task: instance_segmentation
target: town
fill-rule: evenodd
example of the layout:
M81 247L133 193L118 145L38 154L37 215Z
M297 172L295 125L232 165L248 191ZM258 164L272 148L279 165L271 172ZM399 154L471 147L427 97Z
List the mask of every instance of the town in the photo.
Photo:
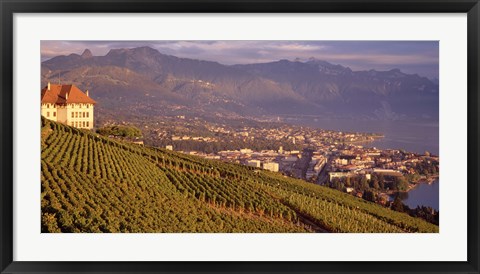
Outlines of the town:
M333 139L330 143L298 135L291 137L292 142L298 142L305 147L301 150L284 150L283 145L276 150L266 150L256 151L249 148L244 148L236 150L224 150L213 153L206 153L199 151L179 151L181 152L210 159L214 159L241 164L274 172L281 172L286 175L323 185L327 185L361 197L367 188L377 189L380 194L392 194L396 191L407 191L420 182L431 182L438 173L439 156L432 156L428 152L422 155L394 149L381 150L374 147L368 147L343 141L346 134L351 139L361 139L363 135L358 136L354 133L345 134L341 132L333 133L329 131L328 135ZM169 145L165 148L173 150L173 146ZM201 140L201 138L192 137L192 139ZM320 139L326 134L319 134ZM385 195L380 195L380 198L385 199ZM267 139L273 135L265 135ZM361 182L357 185L353 182ZM280 134L277 138L282 138Z
M384 137L379 133L344 132L306 127L277 122L241 121L224 123L207 122L196 117L191 118L181 115L173 117L163 117L161 122L142 124L142 129L147 144L209 159L230 162L281 173L287 176L303 179L310 182L331 187L384 205L389 201L389 196L399 192L407 192L419 183L431 183L438 177L439 157L426 152L422 154L409 152L399 149L380 149L369 145L372 141Z

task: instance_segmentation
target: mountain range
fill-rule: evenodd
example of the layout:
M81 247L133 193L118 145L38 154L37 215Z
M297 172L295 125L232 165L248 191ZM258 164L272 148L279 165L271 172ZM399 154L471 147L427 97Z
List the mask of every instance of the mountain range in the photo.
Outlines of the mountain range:
M104 108L112 110L122 109L147 115L187 112L195 114L253 116L304 115L374 119L383 120L414 119L438 119L439 88L437 83L415 74L407 74L397 69L386 71L369 70L365 71L353 71L347 67L312 58L306 61L294 60L280 60L275 62L234 65L225 65L215 62L184 58L163 54L149 46L127 49L113 49L103 56L94 56L88 48L80 55L57 56L42 63L42 86L49 82L74 83L83 90L88 89L91 95Z

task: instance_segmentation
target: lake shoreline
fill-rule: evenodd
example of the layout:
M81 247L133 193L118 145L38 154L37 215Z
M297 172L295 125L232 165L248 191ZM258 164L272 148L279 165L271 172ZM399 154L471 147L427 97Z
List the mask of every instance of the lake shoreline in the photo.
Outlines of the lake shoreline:
M378 135L382 135L382 138L375 138L371 141L357 142L355 143L369 147L375 147L381 149L396 149L403 150L415 153L424 153L426 150L435 155L439 155L438 147L439 137L438 121L411 121L407 120L403 121L371 121L357 120L335 119L319 119L315 121L311 118L302 117L298 119L289 121L287 123L306 126L328 130L351 132L357 132Z
M422 180L410 185L408 191L398 191L387 194L390 198L392 200L399 195L400 195L403 203L411 208L415 208L418 206L422 206L431 207L438 210L438 190L437 191L437 205L433 205L427 201L425 204L425 199L422 199L422 202L413 202L417 205L414 206L408 203L410 198L410 202L416 201L416 198L408 195L413 191L421 191L420 187L421 188L427 187L427 191L429 192L433 191L428 188L435 188L435 184L439 184L439 176L435 175L427 179ZM406 195L406 199L401 197ZM425 189L422 191L426 191ZM437 188L438 189L438 185Z

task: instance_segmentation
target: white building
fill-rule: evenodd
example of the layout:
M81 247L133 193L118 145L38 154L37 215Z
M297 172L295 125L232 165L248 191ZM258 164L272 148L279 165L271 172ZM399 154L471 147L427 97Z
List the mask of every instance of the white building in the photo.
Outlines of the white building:
M259 168L261 164L261 161L257 160L248 160L247 162L247 166L249 166Z
M252 149L244 148L245 149L240 149L240 153L245 154L249 154L253 152Z
M278 172L279 170L279 164L274 162L270 162L268 163L263 163L263 169L268 170L274 172Z
M399 171L397 170L387 169L373 168L372 172L385 175L390 176L400 177L404 175Z
M348 164L348 160L346 159L345 159L339 158L341 159L337 159L336 158L335 163L341 165L346 165Z
M89 91L83 92L74 85L57 85L48 83L46 87L41 90L41 115L48 119L78 128L91 129L94 127L94 105L97 103L89 97Z
M331 182L333 178L337 178L354 177L355 175L355 173L349 172L329 172L329 179Z

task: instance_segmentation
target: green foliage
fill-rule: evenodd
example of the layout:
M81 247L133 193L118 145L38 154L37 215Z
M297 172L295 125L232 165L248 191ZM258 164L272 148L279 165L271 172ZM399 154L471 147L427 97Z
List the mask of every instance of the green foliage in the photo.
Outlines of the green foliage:
M365 190L363 194L363 198L368 201L375 202L377 200L377 196L375 192L370 190Z
M403 177L395 177L394 182L394 189L400 191L405 191L407 190L409 185L407 179Z
M115 126L110 126L99 128L96 132L104 136L111 136L129 138L142 137L142 134L141 130L133 126L113 125Z
M396 196L392 204L392 209L399 212L403 212L404 210L404 205L402 201L399 196Z
M255 170L244 166L209 160L165 150L133 145L116 141L42 119L42 232L308 232L316 229L304 224L305 219L313 221L317 226L333 232L438 232L438 227L419 219L376 205L329 188L318 186L270 172Z

